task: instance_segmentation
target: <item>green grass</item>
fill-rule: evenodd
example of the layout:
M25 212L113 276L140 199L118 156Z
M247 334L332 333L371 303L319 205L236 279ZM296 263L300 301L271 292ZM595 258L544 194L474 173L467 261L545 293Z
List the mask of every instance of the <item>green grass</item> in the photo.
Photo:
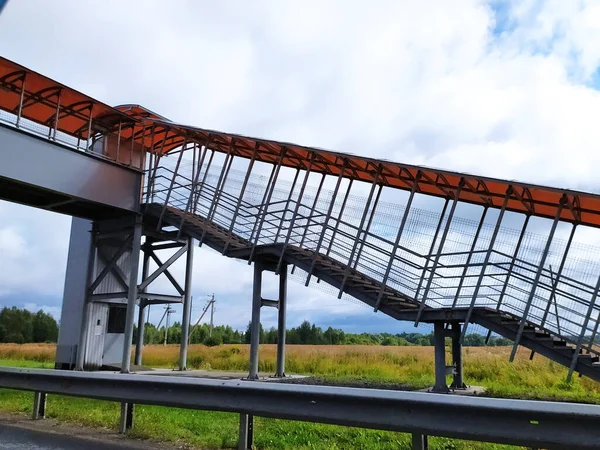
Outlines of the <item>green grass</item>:
M282 420L259 418L255 418L255 444L257 448L268 450L284 449L313 450L345 449L386 450L410 449L410 435L405 434ZM152 406L136 405L134 426L130 433L132 437L177 443L195 448L209 449L236 448L239 421L237 414L187 410ZM117 430L120 407L117 403L52 395L48 397L46 416L63 422L84 426ZM31 414L33 393L8 390L0 390L0 412ZM430 438L430 448L442 450L485 449L511 449L515 447L438 438Z
M5 359L7 360L0 359L0 367L14 367L37 368L42 368L46 369L50 368L54 368L54 364L51 362L40 362L21 359Z

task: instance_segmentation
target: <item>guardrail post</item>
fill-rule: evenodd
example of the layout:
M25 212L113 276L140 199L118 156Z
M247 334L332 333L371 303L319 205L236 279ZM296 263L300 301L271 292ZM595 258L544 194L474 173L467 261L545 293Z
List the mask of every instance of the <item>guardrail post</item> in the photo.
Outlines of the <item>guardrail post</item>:
M46 393L42 392L34 392L34 398L32 418L34 420L42 419L45 418L46 397L47 397Z
M253 415L242 413L240 415L239 437L238 446L238 450L251 450L253 446L253 431L254 419Z
M412 436L412 450L428 450L428 437L429 436L418 433L413 433Z
M278 314L277 354L276 371L275 377L285 377L285 367L286 323L287 293L287 264L282 267L279 276L279 291Z
M440 321L436 321L434 324L434 340L435 362L435 384L432 392L445 393L450 392L446 383L446 369L445 346L445 337L444 322Z
M253 288L252 305L251 332L250 355L250 369L248 379L254 380L258 378L259 349L260 339L260 311L262 304L261 292L263 264L259 261L254 262L254 273Z
M133 427L133 420L134 404L130 403L121 403L121 409L119 427L119 433L124 434Z

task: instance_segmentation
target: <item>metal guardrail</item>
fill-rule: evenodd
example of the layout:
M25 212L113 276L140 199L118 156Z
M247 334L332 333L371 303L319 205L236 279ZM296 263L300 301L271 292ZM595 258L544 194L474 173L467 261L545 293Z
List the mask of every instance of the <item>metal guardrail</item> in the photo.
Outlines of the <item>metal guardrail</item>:
M554 449L597 449L600 441L600 406L577 404L458 396L426 393L337 387L296 385L238 380L220 380L154 375L91 373L51 370L5 368L0 370L0 387L14 389L122 402L204 410L230 412L274 418L412 433L416 436L426 435Z

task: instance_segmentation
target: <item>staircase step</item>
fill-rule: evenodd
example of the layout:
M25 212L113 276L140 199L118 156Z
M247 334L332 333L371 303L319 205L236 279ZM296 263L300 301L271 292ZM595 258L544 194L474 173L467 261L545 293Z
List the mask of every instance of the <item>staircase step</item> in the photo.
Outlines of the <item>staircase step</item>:
M569 356L570 357L574 354L575 350L574 348L570 347L562 347L558 346L560 347L554 347L553 350L564 354Z
M522 333L530 335L534 335L534 336L538 334L538 330L535 327L531 326L525 326Z
M499 322L503 325L516 325L518 326L520 322L519 320L512 318L502 318Z
M597 363L600 359L598 356L590 354L582 354L578 356L578 360L583 362L587 364L592 364Z

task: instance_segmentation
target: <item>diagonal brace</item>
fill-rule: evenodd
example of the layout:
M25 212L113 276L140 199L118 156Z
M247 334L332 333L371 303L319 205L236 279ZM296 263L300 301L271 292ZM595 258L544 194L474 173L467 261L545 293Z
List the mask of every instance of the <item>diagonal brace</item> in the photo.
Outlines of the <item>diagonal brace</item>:
M128 290L128 286L126 280L125 282L126 277L124 273L120 267L116 264L112 264L110 268L117 281L126 292ZM110 260L107 256L103 249L98 245L97 252L99 257L106 266L110 265Z
M138 289L142 290L146 289L148 285L152 283L155 279L163 273L176 261L187 251L188 245L187 243L183 246L174 254L163 264L158 267L148 278L141 283ZM153 252L151 255L155 261L159 258L156 257ZM170 277L168 278L172 281ZM183 295L183 292L180 293Z
M113 256L95 280L90 286L88 291L90 294L94 292L106 276L112 269L112 268L127 249L131 243L132 239L132 234L129 234L121 246Z

